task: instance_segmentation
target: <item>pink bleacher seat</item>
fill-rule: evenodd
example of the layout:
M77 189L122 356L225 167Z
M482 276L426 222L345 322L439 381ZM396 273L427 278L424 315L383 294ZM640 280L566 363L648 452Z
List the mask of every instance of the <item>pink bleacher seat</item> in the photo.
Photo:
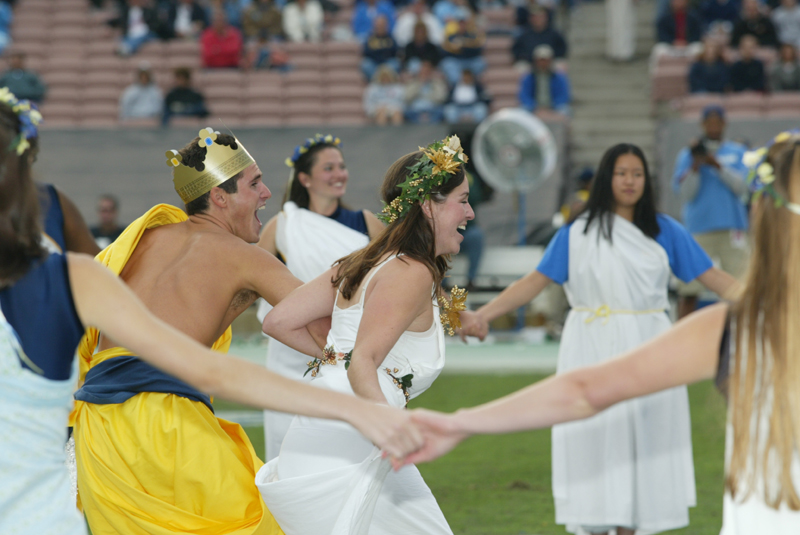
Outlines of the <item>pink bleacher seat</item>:
M85 10L58 10L53 13L52 20L54 25L61 27L69 26L72 27L82 27L90 25L92 21L88 14Z
M201 90L206 86L215 85L227 85L233 87L242 87L245 79L244 73L238 70L232 69L205 69L194 73L194 83L197 88Z
M283 82L283 76L280 72L270 71L258 70L246 73L244 77L244 84L250 87L263 86L267 85L280 87Z
M170 126L175 127L189 127L196 128L200 129L205 127L207 122L206 118L176 116L175 116L170 119Z
M46 124L54 120L58 120L63 119L72 121L78 118L78 106L74 103L67 103L51 102L49 98L40 107L41 112Z
M290 86L285 89L285 99L289 102L297 102L320 101L324 98L324 89L322 85L316 84L307 84L301 85Z
M194 70L201 69L201 60L200 56L195 54L196 55L180 55L168 56L165 61L164 66L169 69L182 68L188 68Z
M45 60L45 67L42 68L42 73L49 71L72 72L82 73L87 69L90 64L88 59L69 55L52 55Z
M50 29L49 34L51 40L54 41L60 40L69 41L76 41L83 42L89 39L91 36L85 27L81 26L75 26L70 23L65 24L56 24Z
M283 90L281 86L266 83L259 85L250 85L246 86L243 95L245 99L252 100L258 100L267 99L280 100L283 95Z
M688 71L682 66L659 66L655 70L651 79L651 98L655 101L668 101L686 95L688 91Z
M50 0L25 0L24 2L20 2L19 10L24 9L26 12L31 11L42 11L51 12L53 7L54 2ZM85 7L85 5L81 7Z
M511 83L518 84L524 73L521 73L512 67L507 67L503 68L498 68L488 69L482 76L482 82L487 85L495 83Z
M285 116L286 108L281 99L275 98L265 98L261 99L255 99L246 101L244 106L246 115L263 116L276 116L280 117Z
M53 86L49 88L47 95L47 102L52 104L59 103L75 103L79 102L81 93L77 87L78 86Z
M705 107L711 105L725 106L725 100L723 96L719 94L690 94L682 99L680 103L680 109L682 117L694 120L698 118Z
M326 122L325 118L320 115L304 115L290 115L285 120L285 124L288 126L320 126L325 124Z
M42 43L49 42L50 38L50 27L43 25L14 25L11 30L12 40L12 45L15 45L19 42L29 42Z
M293 67L295 69L299 71L319 71L323 69L324 63L322 56L314 54L295 54L290 56L290 63Z
M327 115L331 116L354 115L363 115L364 113L363 103L359 101L346 100L346 101L335 100L327 101L324 106Z
M519 107L519 102L517 98L513 97L506 96L504 97L496 97L493 99L490 107L492 112L497 111L501 109L512 107Z
M504 50L485 50L483 55L489 68L496 67L504 67L512 65L513 59L510 49Z
M281 44L280 47L288 53L291 57L301 55L313 55L318 57L322 55L323 49L327 44L323 45L319 43L303 42L287 42Z
M130 66L122 62L119 57L108 55L110 56L93 56L86 61L87 69L91 72L101 72L112 73L117 76L121 71L125 72L129 72L128 69Z
M511 29L514 25L515 11L513 6L508 6L500 9L484 9L481 13L485 20L488 27L505 28Z
M330 115L325 124L345 126L360 126L365 125L369 122L365 115L346 114L344 115Z
M764 112L765 104L764 94L754 92L730 93L725 100L725 105L726 111L734 114L759 115Z
M218 115L223 115L229 117L243 115L244 110L240 102L227 99L207 99L208 107L212 117L216 117Z
M13 50L22 52L28 56L37 56L46 57L50 52L49 45L41 41L19 40L12 43Z
M361 100L363 97L364 87L360 84L338 85L332 85L326 86L325 92L328 99L354 100Z
M486 39L485 50L484 48L485 53L491 52L501 51L509 55L511 54L511 50L513 42L510 37L505 37L491 36Z
M342 69L338 69L329 70L324 73L324 83L331 85L364 85L363 76L358 68Z
M800 110L800 92L777 92L765 96L765 106L767 109L780 108L789 108L793 107Z
M335 42L326 42L322 48L322 52L327 56L343 54L346 55L353 55L361 57L362 47L358 42Z
M279 127L284 125L284 121L283 117L268 115L247 115L243 123L245 126L266 127Z
M127 85L128 78L115 71L99 70L93 70L88 72L87 72L83 78L84 84L88 87L98 86L103 87L112 87L121 88Z
M100 40L94 39L88 42L87 49L87 53L91 56L105 56L112 55L115 53L117 46L117 40L109 38Z
M242 88L237 86L230 86L225 84L216 83L212 84L207 83L202 86L202 91L207 98L212 99L222 99L234 101L240 100L242 96Z
M92 120L97 119L105 119L109 118L116 122L118 115L118 102L95 102L82 99L79 108L79 115L82 119L88 119Z
M676 68L678 67L683 68L688 76L689 69L693 61L689 56L678 56L667 54L660 55L657 60L657 67L671 67Z
M287 117L294 115L311 115L324 116L324 109L322 101L318 100L288 100L285 104L285 113Z
M291 87L305 85L321 86L323 78L321 73L317 71L292 71L284 74L284 86L293 86Z
M54 0L51 4L56 10L63 11L82 11L87 14L88 10L88 2L85 0ZM25 0L24 4L28 2L32 0Z
M199 43L193 40L176 39L166 42L166 50L169 55L199 55Z
M121 92L120 88L107 86L88 86L82 89L81 95L82 99L87 102L98 103L112 103L116 105L119 101Z
M330 54L326 56L325 61L326 66L329 72L336 69L346 69L348 70L359 67L361 63L361 55L356 55L348 53L338 53L334 54Z
M507 97L516 99L519 91L519 84L516 82L504 82L500 81L500 82L487 83L486 86L489 93L496 98L503 98Z
M42 74L42 79L50 88L61 87L83 87L86 78L79 72L73 71L48 71Z
M48 16L38 13L30 13L22 11L18 8L15 14L12 24L12 32L20 28L27 27L49 27L52 23L52 19Z

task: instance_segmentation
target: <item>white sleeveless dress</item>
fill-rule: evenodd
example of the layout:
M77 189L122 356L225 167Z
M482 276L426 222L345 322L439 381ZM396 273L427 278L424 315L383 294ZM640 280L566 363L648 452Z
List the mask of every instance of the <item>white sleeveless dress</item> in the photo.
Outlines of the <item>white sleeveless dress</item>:
M296 416L286 435L279 456L262 467L256 475L256 483L267 505L286 535L378 535L402 533L406 535L453 534L435 499L415 466L407 466L396 472L391 471L389 460L381 458L381 451L350 425L344 422ZM443 333L436 305L432 303L435 321L425 333L404 332L376 371L381 390L391 406L404 407L408 400L427 390L442 370L445 358ZM362 315L366 289L375 273L394 256L372 270L361 286L361 296L358 303L346 309L334 307L328 343L338 353L346 354L353 349ZM334 365L321 365L312 385L354 395L345 368L345 361L340 360ZM411 374L411 387L404 390L396 383Z
M276 247L283 257L290 272L304 283L312 280L330 268L335 261L367 245L370 237L330 218L299 207L290 201L284 204L277 220L276 233ZM266 366L269 370L297 381L310 381L311 375L304 375L309 357L271 338L267 351ZM267 462L278 455L282 442L294 415L275 411L264 411L264 426ZM262 321L271 308L265 300L259 299L258 319Z

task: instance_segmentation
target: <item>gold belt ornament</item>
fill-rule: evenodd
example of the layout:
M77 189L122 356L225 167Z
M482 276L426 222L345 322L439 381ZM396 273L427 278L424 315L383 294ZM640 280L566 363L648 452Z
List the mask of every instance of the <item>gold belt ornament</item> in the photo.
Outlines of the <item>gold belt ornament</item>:
M603 325L607 324L612 314L613 315L646 315L664 312L664 309L632 310L612 309L607 305L603 305L595 309L587 307L574 307L573 310L579 312L590 312L591 314L585 321L586 325L599 318L603 318Z

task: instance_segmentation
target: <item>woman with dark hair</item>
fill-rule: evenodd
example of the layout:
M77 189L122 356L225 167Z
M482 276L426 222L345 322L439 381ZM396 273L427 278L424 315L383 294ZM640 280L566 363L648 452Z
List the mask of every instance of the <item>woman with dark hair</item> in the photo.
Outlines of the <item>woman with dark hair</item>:
M0 473L4 474L0 496L0 533L57 533L69 535L86 534L86 524L72 494L65 453L66 428L79 371L75 351L87 325L96 327L143 359L208 394L259 407L291 411L318 417L345 418L395 455L403 455L422 444L406 413L322 389L309 388L239 359L215 352L155 317L122 281L88 255L70 253L48 255L42 244L36 188L32 180L29 135L35 136L35 124L28 110L10 94L0 91ZM167 520L170 514L165 508L148 512ZM131 519L129 533L142 533L141 526Z
M505 397L480 406L445 415L421 410L415 411L415 421L424 427L425 447L404 462L426 462L444 454L471 434L504 433L540 428L592 416L617 403L694 382L713 378L728 402L725 460L725 484L721 535L795 535L800 532L800 394L800 331L796 328L800 320L800 256L800 133L796 130L779 134L768 146L746 154L752 203L753 252L741 292L735 302L712 305L681 320L675 327L636 348L608 361L554 376Z
M667 286L671 272L684 281L696 279L720 295L726 295L737 283L731 276L713 267L712 262L686 230L671 217L656 212L652 180L642 151L636 145L620 144L607 150L600 163L585 209L570 224L560 229L551 241L537 269L515 283L475 313L463 313L463 333L485 336L489 321L530 302L552 281L564 285L571 308L563 331L556 372L560 373L602 362L669 329ZM623 403L587 421L555 426L552 433L553 483L557 523L582 528L592 534L605 533L616 527L618 534L632 535L635 530L661 531L688 525L688 508L696 502L692 457L688 400L685 386Z
M381 193L386 206L381 215L389 225L370 245L339 260L334 267L288 296L265 318L264 331L289 345L297 344L307 323L332 314L332 325L322 357L307 364L314 385L400 408L431 385L444 365L444 341L442 324L451 318L444 313L441 319L435 302L454 315L459 307L436 294L448 265L448 255L458 253L462 239L458 230L475 216L468 202L469 189L463 166L467 159L456 136L400 158L387 171ZM297 416L291 424L278 457L268 462L258 473L255 480L266 503L286 535L316 534L339 535L385 535L401 532L446 535L452 533L431 492L414 466L390 473L390 464L373 444L348 425L329 425L322 420Z
M284 196L282 211L266 224L258 245L283 259L291 273L303 282L309 282L330 268L336 260L362 248L385 227L369 210L350 210L341 205L341 199L345 194L349 176L338 138L331 135L317 135L296 148L292 156L285 161L292 170ZM296 380L310 380L311 376L305 375L307 358L302 354L272 338L267 351L267 368L274 372ZM265 411L264 426L267 461L277 456L293 415L281 412ZM271 307L262 298L259 302L258 318L262 321Z

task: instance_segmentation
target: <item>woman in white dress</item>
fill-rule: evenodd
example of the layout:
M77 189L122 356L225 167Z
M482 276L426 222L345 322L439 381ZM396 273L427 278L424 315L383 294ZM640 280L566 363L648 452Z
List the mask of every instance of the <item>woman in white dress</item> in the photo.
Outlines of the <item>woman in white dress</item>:
M722 535L792 535L800 533L800 330L800 225L800 135L796 132L779 134L772 145L750 154L751 189L754 193L752 216L753 251L741 294L735 302L716 304L693 314L649 342L614 359L558 375L486 405L448 415L420 411L414 419L425 427L426 443L424 450L407 458L406 462L420 462L439 457L471 434L510 432L538 428L591 416L616 403L682 385L716 377L729 402L725 460L726 472Z
M448 255L458 253L462 239L458 229L475 217L468 203L469 186L462 166L466 160L456 136L399 159L387 172L382 189L388 228L364 249L345 258L321 276L295 291L266 317L264 330L291 346L309 322L332 314L332 326L323 358L308 362L315 385L396 407L404 407L408 400L422 393L433 383L444 365L444 343L436 292L446 271ZM263 466L255 480L268 506L286 535L380 535L393 533L446 535L452 533L433 495L413 465L389 474L390 464L373 444L350 425L331 425L317 418L295 417L284 440L279 456Z
M266 224L258 245L282 259L293 275L305 283L310 281L329 269L335 261L363 247L385 227L369 210L349 210L341 205L341 199L345 194L349 175L339 144L341 140L331 135L317 135L295 148L292 156L286 160L291 172L282 210ZM271 338L268 348L266 364L271 371L292 379L310 381L310 374L304 375L307 370L307 356ZM267 461L277 456L284 436L293 418L292 414L270 411L264 411L264 424ZM262 323L271 307L265 300L259 299L258 316Z
M636 346L669 329L667 289L671 270L682 281L697 279L718 294L725 294L736 280L713 266L711 260L682 226L668 216L656 213L651 180L642 151L631 144L619 144L608 150L602 158L584 212L555 235L536 270L508 287L501 295L472 314L466 313L463 322L465 332L484 336L489 321L531 301L552 281L563 285L571 307L561 339L557 370L559 374L601 362ZM688 525L688 508L696 504L688 399L685 387L678 388L619 405L587 421L555 426L552 433L553 490L557 522L574 532L578 526L591 533L605 533L616 526L618 535L631 534L636 528L657 532Z

